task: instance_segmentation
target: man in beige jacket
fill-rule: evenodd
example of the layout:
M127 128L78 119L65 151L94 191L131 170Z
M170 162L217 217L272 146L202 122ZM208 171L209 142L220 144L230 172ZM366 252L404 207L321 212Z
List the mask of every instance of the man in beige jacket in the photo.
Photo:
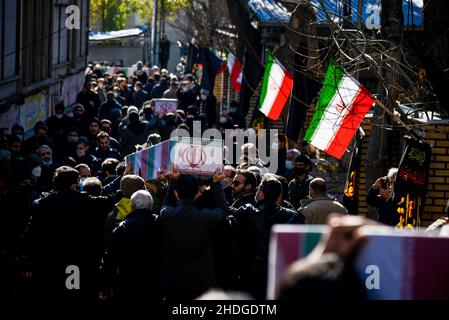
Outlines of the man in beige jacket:
M306 199L301 202L301 206L298 211L305 216L305 224L326 224L326 219L329 214L334 212L347 215L348 213L347 209L343 205L336 201L326 195L326 184L324 180L320 178L315 178L310 182L309 187L309 193L310 199Z

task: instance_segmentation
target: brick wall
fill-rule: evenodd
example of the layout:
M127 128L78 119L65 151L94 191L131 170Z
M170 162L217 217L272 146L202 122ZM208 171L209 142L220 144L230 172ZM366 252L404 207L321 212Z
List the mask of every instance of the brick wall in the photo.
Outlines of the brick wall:
M449 121L443 121L436 123L429 123L418 125L424 141L432 146L431 153L431 161L429 175L429 182L428 189L424 211L422 218L422 226L425 227L441 216L444 211L446 203L449 198ZM359 214L366 215L368 211L367 205L365 200L367 188L369 188L365 180L365 162L371 127L371 119L368 115L362 123L362 127L366 134L362 142L361 151L361 156L362 160L361 164L359 180ZM400 153L396 153L393 165L398 166ZM398 146L397 152L402 152Z
M442 121L438 122L428 123L417 126L417 132L421 134L423 140L432 146L432 151L429 178L429 184L424 213L422 217L422 225L427 226L436 219L440 217L444 211L446 203L449 198L449 121ZM358 181L359 185L359 214L366 216L368 212L368 208L365 200L367 191L371 184L365 181L366 175L365 162L371 130L371 115L367 115L362 123L362 127L365 133L364 137L361 144L361 162L360 173ZM398 142L393 145L387 166L398 166L399 164L402 148ZM314 111L314 105L307 111L305 124L304 128L306 129L311 121ZM302 141L306 131L302 129L299 135L298 142ZM332 158L321 151L320 158L328 160ZM346 161L346 165L349 165L349 161ZM342 168L344 171L345 167L343 164ZM341 160L345 163L345 158Z

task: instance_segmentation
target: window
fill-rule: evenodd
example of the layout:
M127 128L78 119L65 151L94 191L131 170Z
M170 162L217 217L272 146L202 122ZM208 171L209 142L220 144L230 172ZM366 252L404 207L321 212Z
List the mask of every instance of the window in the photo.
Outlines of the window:
M88 52L88 35L89 29L88 31L89 17L89 0L80 0L80 20L81 18L80 28L81 28L79 32L80 36L79 57L83 57L87 56Z
M50 49L51 37L52 11L53 7L51 1L43 0L23 0L23 29L21 33L23 38L21 54L22 56L22 86L28 86L43 81L49 78L50 72Z
M66 21L67 15L65 11L67 6L65 4L61 4L57 3L54 8L53 23L53 39L52 48L53 46L52 63L54 65L58 65L69 61L70 57L69 58L70 46L69 31L66 27Z
M0 80L7 79L17 75L17 56L19 40L18 42L19 31L17 33L19 19L18 16L19 8L18 1L0 0Z

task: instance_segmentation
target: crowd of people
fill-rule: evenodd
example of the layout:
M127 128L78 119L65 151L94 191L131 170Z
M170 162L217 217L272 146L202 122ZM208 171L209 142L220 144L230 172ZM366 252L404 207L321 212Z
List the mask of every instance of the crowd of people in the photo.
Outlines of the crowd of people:
M276 138L278 153L278 169L276 173L267 173L254 144L247 143L242 146L242 157L234 163L226 162L222 171L209 178L183 174L174 169L159 173L158 180L146 181L133 173L133 168L124 161L126 156L142 148L149 147L169 138L174 129L183 128L191 132L194 121L200 121L202 130L209 128L243 128L238 103L234 101L219 114L216 109L216 100L212 93L199 88L192 74L177 76L153 66L147 74L139 62L134 76L129 79L121 75L100 74L99 69L88 71L87 82L70 113L61 102L54 105L54 114L45 121L36 123L32 135L26 139L23 126L16 125L0 133L0 194L2 206L0 273L2 287L1 298L8 301L49 299L67 301L148 301L156 303L165 299L194 299L213 288L243 292L258 300L266 298L270 230L274 224L323 224L332 212L348 215L344 206L327 194L326 180L313 176L314 164L306 150L287 149L287 138L280 132ZM153 101L158 98L174 98L178 100L178 111L161 116L155 112ZM69 266L75 266L80 274L79 288L69 290L67 284ZM386 201L378 198L377 190L381 188L385 198L389 189L377 181L370 195L372 202L383 209Z

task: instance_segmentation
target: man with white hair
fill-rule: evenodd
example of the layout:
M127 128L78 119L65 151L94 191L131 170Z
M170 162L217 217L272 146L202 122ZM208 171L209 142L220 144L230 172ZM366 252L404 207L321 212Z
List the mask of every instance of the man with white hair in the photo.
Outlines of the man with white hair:
M37 149L37 153L40 159L41 163L41 175L38 181L38 183L42 191L50 191L53 187L53 176L55 171L59 166L53 162L53 152L51 148L47 145L42 145Z
M159 274L161 258L160 253L160 249L162 246L162 238L161 227L158 218L152 211L153 203L153 199L150 193L145 190L140 190L133 193L131 197L131 205L132 211L119 225L113 232L110 244L106 249L103 267L103 272L105 273L107 289L101 293L100 298L104 299L108 299L113 295L117 301L135 303L152 301L157 304L160 300L159 287Z

